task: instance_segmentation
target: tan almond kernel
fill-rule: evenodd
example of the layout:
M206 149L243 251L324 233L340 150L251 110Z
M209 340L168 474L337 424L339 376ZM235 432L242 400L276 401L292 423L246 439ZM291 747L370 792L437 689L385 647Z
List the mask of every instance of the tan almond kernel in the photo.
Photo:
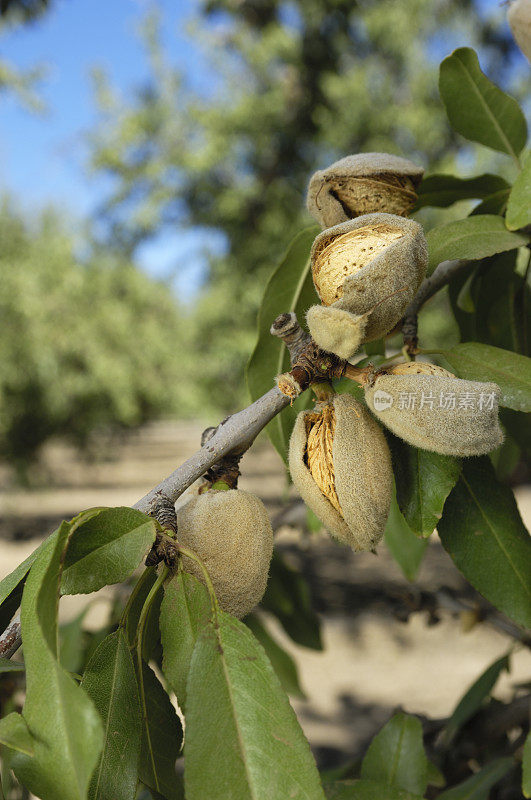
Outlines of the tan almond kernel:
M404 236L404 232L390 224L381 223L358 228L336 237L316 256L312 265L313 280L317 291L324 305L331 305L341 298L343 294L343 284L346 277L359 271L368 264L391 244Z
M343 513L340 505L335 486L335 480L333 456L333 444L336 422L333 406L326 405L321 413L317 412L307 414L305 419L307 438L305 461L313 478L321 491L339 513Z

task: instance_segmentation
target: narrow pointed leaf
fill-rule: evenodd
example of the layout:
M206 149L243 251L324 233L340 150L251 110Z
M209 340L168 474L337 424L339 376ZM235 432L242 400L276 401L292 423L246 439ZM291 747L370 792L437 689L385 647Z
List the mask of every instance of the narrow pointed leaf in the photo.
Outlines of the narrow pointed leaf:
M325 800L318 773L308 745L287 698L262 648L245 625L221 611L215 623L210 623L200 634L193 655L188 682L185 751L185 784L187 800L226 800L231 797L241 800L270 800L274 798L289 798L293 800Z
M527 798L531 798L531 733L529 733L526 738L524 746L522 765L522 788L524 796Z
M0 632L3 632L8 625L20 605L24 586L27 575L32 565L51 537L57 537L57 531L53 533L20 564L0 582Z
M33 738L23 717L21 714L14 712L0 719L0 744L4 745L12 749L25 754L29 756L33 756L34 750L34 745Z
M515 181L508 200L506 218L506 224L510 231L525 227L531 223L531 154L528 153L523 167Z
M487 196L473 209L469 216L486 215L503 215L506 209L508 200L510 193L510 188L502 189Z
M251 399L255 400L273 387L275 376L289 369L289 353L281 341L269 333L270 327L277 316L283 313L293 311L297 314L300 323L304 325L304 315L310 305L319 302L313 285L309 261L309 254L314 238L320 231L319 227L313 226L299 233L291 243L284 258L271 276L265 290L258 316L258 340L246 370L246 377ZM289 438L297 413L308 405L308 397L309 393L305 393L273 419L266 429L273 444L281 456L286 462Z
M446 786L446 780L443 774L439 768L432 762L428 760L428 785L438 787L438 788Z
M285 692L296 697L303 698L305 697L300 685L297 666L295 662L291 657L276 641L270 634L258 616L253 613L245 618L244 622L265 650L266 654L278 677Z
M168 800L184 800L182 780L175 770L175 765L182 746L182 726L179 718L166 693L150 667L143 661L142 666L141 706L143 718L143 727L139 771L139 778L144 784ZM208 710L204 708L205 717L210 718Z
M90 779L99 757L103 738L102 725L97 711L83 688L77 685L59 664L57 649L57 614L62 565L67 547L77 523L62 523L55 538L49 539L32 566L26 582L21 607L21 619L26 669L26 684L27 690L23 716L34 739L34 757L16 753L12 765L18 779L34 794L47 800L85 800Z
M480 69L478 58L474 50L470 48L459 48L441 62L440 70L439 89L450 123L455 130L469 140L478 142L486 146L509 155L515 160L527 141L527 127L524 115L516 100L508 95L488 79Z
M475 714L494 687L502 671L509 671L509 656L505 655L498 659L485 670L466 692L458 703L445 727L442 736L442 741L445 746L449 745L462 726Z
M507 487L497 482L492 464L487 457L464 460L461 477L446 502L443 515L437 529L442 543L458 568L472 585L489 601L519 624L531 627L531 574L528 567L531 562L531 538L522 521L512 491Z
M363 779L374 780L395 788L422 795L427 787L428 764L423 745L422 728L419 719L400 712L395 715L373 739L361 767L361 775Z
M394 787L390 787L383 783L373 780L360 779L362 780L356 780L338 781L333 784L325 785L325 791L327 800L422 800L420 795L401 790Z
M438 795L438 800L487 800L490 796L490 789L500 780L505 776L514 765L513 759L509 758L500 758L487 765L474 775L457 786L449 789Z
M91 593L107 585L123 581L132 573L147 554L155 538L156 532L156 523L146 515L132 508L120 507L99 509L97 513L77 528L67 552L61 588L63 594Z
M531 411L531 358L506 350L477 342L468 342L457 345L450 350L444 351L443 355L450 367L459 377L473 380L496 383L501 389L500 405L519 411Z
M415 448L403 442L396 437L389 437L394 467L398 505L409 528L417 535L423 537L429 536L435 529L441 516L446 499L459 477L461 466L459 459Z
M276 549L271 562L269 579L265 594L260 604L262 608L276 616L287 634L298 644L312 649L321 650L322 646L319 621L312 607L310 592L307 581L303 575L286 563Z
M393 497L389 516L384 534L384 540L391 554L402 570L406 578L410 581L414 581L423 558L428 541L427 539L419 539L408 525L398 507L397 500Z
M134 800L137 787L142 725L137 682L133 661L122 628L107 637L98 647L87 666L83 677L82 686L92 699L101 717L104 729L104 739L102 755L90 782L88 800Z
M430 273L443 261L456 259L471 260L481 259L502 252L512 250L527 244L530 238L521 234L507 231L503 217L492 214L479 214L467 218L453 221L432 228L426 235L429 253L428 272Z
M157 578L157 571L155 566L145 568L134 587L134 595L125 620L125 630L126 638L130 647L134 646L141 612L148 595Z
M424 178L420 184L417 204L417 208L428 206L437 207L447 207L456 202L466 199L482 199L497 192L504 191L509 188L509 184L501 176L486 173L472 178L463 179L456 176L441 174L430 175Z
M186 686L192 655L198 635L210 618L212 611L208 592L202 583L192 575L181 570L164 585L164 596L161 607L160 623L163 651L163 673L177 697L180 707L184 710L186 702Z
M59 626L59 661L65 670L72 673L78 673L83 669L84 662L86 635L82 625L84 619L90 607L86 606L78 616L66 623Z

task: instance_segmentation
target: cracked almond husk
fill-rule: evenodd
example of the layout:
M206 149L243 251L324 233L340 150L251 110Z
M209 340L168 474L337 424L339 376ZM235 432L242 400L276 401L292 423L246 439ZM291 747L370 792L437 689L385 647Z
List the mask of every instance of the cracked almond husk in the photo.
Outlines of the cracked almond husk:
M383 153L364 153L345 157L323 170L316 172L310 180L307 198L307 208L324 229L368 213L383 212L406 217L417 202L417 189L423 175L424 170L405 158Z
M239 489L221 490L211 489L194 497L177 511L178 541L193 550L202 560L208 572L221 608L239 618L249 613L262 599L266 588L273 548L273 533L265 506L257 496ZM183 567L204 583L204 576L198 564L190 559L183 556Z
M318 517L332 536L355 550L373 550L382 537L389 512L393 483L390 455L383 431L364 406L348 394L333 395L329 401L317 404L313 411L303 411L297 417L290 440L289 467L294 484L305 502Z
M312 278L323 307L313 306L307 318L311 336L321 348L344 358L349 358L362 344L385 336L395 327L416 294L425 275L428 257L426 240L421 226L413 220L389 214L369 214L327 229L317 236L312 246L311 257Z

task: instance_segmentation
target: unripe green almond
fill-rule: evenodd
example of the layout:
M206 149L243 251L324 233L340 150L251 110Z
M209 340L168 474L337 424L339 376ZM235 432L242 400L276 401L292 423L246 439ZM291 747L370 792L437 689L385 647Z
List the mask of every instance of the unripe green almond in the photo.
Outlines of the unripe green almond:
M531 4L530 0L514 0L509 6L507 17L511 30L516 41L522 52L531 63Z
M239 618L250 612L261 600L266 588L273 547L273 533L267 512L262 502L254 495L238 489L216 491L212 489L191 499L187 504L177 511L178 541L193 550L203 562L208 572L221 608ZM188 558L182 558L185 569L204 582L202 571L197 563Z
M297 417L290 441L289 454L289 467L294 484L305 502L319 518L331 535L357 551L372 550L382 537L389 512L393 483L393 477L389 450L382 430L365 408L349 394L333 395L330 402L314 411L303 411Z
M314 305L308 311L306 317L309 330L313 339L321 349L334 354L343 359L349 359L359 348L364 336L367 323L367 315L355 315L345 310L333 307Z
M316 172L310 180L307 197L307 208L312 215L325 229L361 215L378 212L382 212L404 216L410 212L417 200L417 188L423 176L423 169L404 158L384 153L364 153L345 157L323 170Z
M322 232L314 241L311 253L312 274L315 287L323 305L348 311L356 316L367 315L367 323L363 341L368 342L382 337L395 327L416 293L425 275L428 257L427 246L421 225L412 220L389 214L369 214L335 226Z
M365 395L368 406L382 423L395 434L410 444L420 448L443 454L458 456L473 456L488 453L500 445L504 438L498 419L498 405L500 390L496 384L475 382L438 374L409 374L384 374L377 376L373 384L366 389Z

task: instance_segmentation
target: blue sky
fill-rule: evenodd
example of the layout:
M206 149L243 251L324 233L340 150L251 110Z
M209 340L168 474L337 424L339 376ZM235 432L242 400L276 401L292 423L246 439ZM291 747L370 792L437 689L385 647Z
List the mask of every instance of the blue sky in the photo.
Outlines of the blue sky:
M22 70L41 64L48 69L39 91L47 106L45 114L32 114L11 94L0 94L0 192L7 191L18 201L18 206L30 216L51 201L73 224L97 206L104 196L107 187L104 179L89 174L86 167L87 151L83 138L97 120L90 76L91 69L96 65L104 68L110 75L114 85L125 93L141 82L146 73L146 61L137 33L142 19L150 5L149 0L53 0L51 10L34 23L5 31L0 36L0 57ZM150 273L163 277L172 276L178 263L190 263L190 270L177 276L177 284L194 288L200 283L204 264L200 249L204 244L204 235L191 231L165 234L139 251L138 260ZM184 29L195 10L194 0L158 0L165 19L164 34L171 44L168 49L175 63L185 71L187 64L198 64L202 58ZM206 70L196 70L187 76L199 90L207 75Z
M18 204L29 216L51 201L74 225L102 202L108 188L105 179L88 174L85 137L97 121L90 76L91 67L102 66L109 74L113 83L127 96L129 90L141 82L146 73L145 57L137 33L142 19L151 4L151 0L52 0L51 9L33 24L3 31L0 35L0 57L21 69L28 69L38 64L49 67L41 86L41 94L48 107L46 114L36 116L26 109L10 94L0 93L0 193L7 190L18 200ZM167 232L140 249L138 259L142 266L155 275L168 278L177 275L175 285L180 295L193 293L200 284L205 267L204 247L220 247L219 238L193 230L186 232ZM167 51L194 88L202 90L211 82L211 70L186 30L187 23L197 14L199 0L157 0L164 19L163 35L168 44ZM499 12L499 0L477 0L483 13ZM442 43L441 57L448 53L448 43Z

